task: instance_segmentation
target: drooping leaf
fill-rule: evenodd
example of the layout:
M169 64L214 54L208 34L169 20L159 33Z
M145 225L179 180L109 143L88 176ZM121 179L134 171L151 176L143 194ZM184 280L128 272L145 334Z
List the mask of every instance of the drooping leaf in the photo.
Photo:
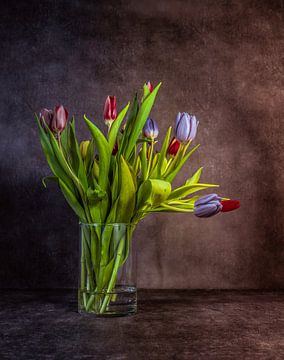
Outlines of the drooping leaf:
M85 222L86 224L86 217L85 212L83 208L74 195L69 189L64 182L60 179L59 180L59 184L62 192L65 198L70 206L77 215L81 221Z
M46 181L47 180L51 180L57 183L58 185L59 181L58 183L58 177L56 176L46 176L42 178L42 183L45 188L47 188Z

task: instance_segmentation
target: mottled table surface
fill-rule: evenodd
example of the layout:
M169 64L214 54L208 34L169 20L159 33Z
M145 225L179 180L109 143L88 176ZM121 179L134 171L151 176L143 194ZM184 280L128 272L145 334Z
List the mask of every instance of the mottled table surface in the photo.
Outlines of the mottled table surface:
M122 318L100 319L89 316L82 316L76 312L76 293L69 291L2 291L0 293L0 359L105 359L109 360L166 359L284 359L284 292L260 291L217 291L139 290L139 311L137 315Z

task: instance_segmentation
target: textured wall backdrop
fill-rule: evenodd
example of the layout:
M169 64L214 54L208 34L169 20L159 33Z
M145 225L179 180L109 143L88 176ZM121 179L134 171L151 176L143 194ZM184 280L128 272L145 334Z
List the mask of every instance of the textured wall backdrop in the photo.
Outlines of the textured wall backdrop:
M163 135L168 125L173 123L177 111L189 111L197 115L200 125L197 139L202 145L183 172L179 180L192 174L200 165L204 165L203 182L221 183L220 193L241 200L242 208L234 213L220 215L208 220L198 219L190 214L156 215L145 219L136 232L136 242L139 253L138 269L139 273L138 286L143 287L174 288L276 288L284 285L283 246L284 208L283 65L281 59L284 45L283 22L283 1L161 1L88 1L84 0L22 1L10 0L1 2L1 76L0 123L1 149L1 191L0 287L76 287L78 228L76 218L55 186L51 184L49 189L43 189L40 178L50 173L40 148L36 126L29 105L36 110L62 102L76 117L81 140L88 135L81 117L85 112L100 122L104 100L108 94L116 94L120 109L145 80L164 81L152 114L159 123Z

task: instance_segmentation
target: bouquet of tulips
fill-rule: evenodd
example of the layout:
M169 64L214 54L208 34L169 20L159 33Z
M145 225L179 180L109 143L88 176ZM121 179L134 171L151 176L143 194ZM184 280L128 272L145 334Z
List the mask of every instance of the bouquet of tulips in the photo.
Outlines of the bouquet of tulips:
M197 135L198 122L195 116L184 112L177 115L174 131L169 127L165 137L159 145L158 136L159 132L157 122L149 116L161 83L154 88L149 81L144 87L141 102L136 94L131 104L129 103L117 114L115 96L108 96L104 109L104 119L107 129L107 136L84 114L84 119L92 137L79 144L76 135L74 117L68 123L68 111L61 105L52 110L43 109L37 118L42 148L53 175L47 178L56 181L68 203L83 224L102 224L102 226L84 234L85 240L83 259L86 263L86 272L81 276L82 306L85 310L103 313L111 300L110 296L97 294L105 292L109 293L114 288L118 271L127 259L132 232L138 222L152 212L192 212L199 217L209 217L221 212L231 211L239 207L239 201L222 198L214 193L201 197L197 193L202 190L219 186L199 182L202 171L202 166L186 180L183 185L173 189L172 183L189 158L199 146L190 146ZM132 224L127 242L105 224ZM117 245L120 250L116 256L112 250L114 234L118 240Z

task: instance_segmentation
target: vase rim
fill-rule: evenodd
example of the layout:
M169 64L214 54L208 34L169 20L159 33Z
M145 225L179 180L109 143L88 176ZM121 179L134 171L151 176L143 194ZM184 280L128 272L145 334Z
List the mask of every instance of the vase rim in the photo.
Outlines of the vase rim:
M87 223L80 221L79 220L79 225L96 226L122 226L120 225L129 226L133 226L136 224L132 223L119 222L115 223L117 222L109 223Z

